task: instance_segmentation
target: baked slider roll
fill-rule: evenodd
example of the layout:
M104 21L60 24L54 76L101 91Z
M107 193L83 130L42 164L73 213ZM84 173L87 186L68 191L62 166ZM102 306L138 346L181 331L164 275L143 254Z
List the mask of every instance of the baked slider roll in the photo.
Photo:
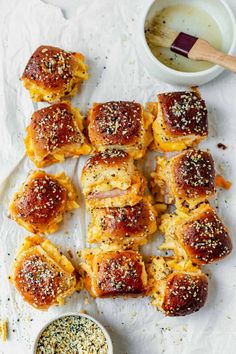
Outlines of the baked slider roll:
M84 62L84 56L80 53L68 52L56 47L43 45L36 49L27 64L21 79L22 79L25 88L29 90L32 99L37 102L40 101L55 102L66 96L71 96L75 94L82 81L88 79L87 67Z
M156 172L152 173L151 188L153 192L157 197L158 201L164 201L168 204L176 203L177 208L181 208L184 204L190 208L193 208L200 203L205 201L214 196L215 192L215 172L213 159L210 153L204 151L189 149L169 159L162 157L157 157L157 163Z
M208 292L208 278L199 268L195 267L189 263L185 264L185 265L177 263L175 257L152 257L149 261L146 266L148 277L148 289L147 294L152 297L152 305L168 316L183 316L191 314L201 309L204 305L206 301Z
M87 242L92 243L97 243L101 244L101 247L107 246L112 247L128 248L137 249L138 247L147 243L148 236L156 231L157 227L156 220L157 215L154 208L147 197L144 197L140 202L133 206L127 206L119 208L115 207L94 209L91 210L91 221L88 228Z
M160 227L160 231L164 233L165 241L160 247L160 249L172 249L177 257L182 258L186 260L189 259L196 264L201 265L217 261L228 255L232 249L232 243L227 229L218 216L213 208L208 204L203 203L197 208L188 213L184 213L177 210L175 214L167 214L162 217L162 221Z
M78 207L76 200L76 194L73 186L69 178L63 173L52 175L48 174L43 171L38 170L30 173L26 181L20 189L14 196L13 200L9 208L11 218L17 222L17 223L33 233L49 234L55 232L58 228L59 224L62 220L65 212Z
M146 183L144 178L137 169L132 158L126 152L118 150L109 150L102 153L96 154L89 159L85 165L82 172L81 181L84 195L85 195L87 206L89 209L107 207L123 207L128 205L132 206L138 203L142 199Z
M110 101L112 102L100 103L94 103L88 114L88 133L92 144L97 150L102 152L108 149L119 149L128 152L133 158L138 159L143 157L149 144L153 141L151 127L153 119L152 114L145 111L141 104L135 102L119 101Z
M176 92L159 94L156 103L148 103L147 106L148 110L154 115L155 119L153 123L153 131L155 147L157 150L167 152L183 150L190 147L194 147L207 137L208 131L207 109L204 101L198 92L191 92L185 91L183 92Z
M23 244L20 249L15 260L13 274L11 278L16 288L25 301L37 309L42 310L46 310L53 305L63 305L65 298L73 293L76 289L76 275L74 267L68 259L58 251L56 247L48 240L46 240L39 236L36 235L32 237L26 237Z
M56 162L61 162L67 157L78 157L81 155L86 155L90 153L91 148L83 134L83 118L78 109L72 107L69 102L55 103L49 107L38 110L32 116L30 125L27 128L27 135L25 140L26 152L35 165L40 168Z
M125 250L117 251L104 252L99 249L84 250L82 254L86 262L81 264L84 271L84 286L93 298L100 297L104 297L124 295L131 295L135 296L145 294L147 283L147 277L145 267L141 256L138 252Z

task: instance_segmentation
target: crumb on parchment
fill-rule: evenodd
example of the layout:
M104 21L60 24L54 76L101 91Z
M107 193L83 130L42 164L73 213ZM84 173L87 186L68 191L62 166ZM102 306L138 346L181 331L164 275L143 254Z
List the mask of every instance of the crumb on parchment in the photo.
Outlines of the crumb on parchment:
M0 336L2 341L5 342L7 341L8 333L8 321L6 320L0 320Z

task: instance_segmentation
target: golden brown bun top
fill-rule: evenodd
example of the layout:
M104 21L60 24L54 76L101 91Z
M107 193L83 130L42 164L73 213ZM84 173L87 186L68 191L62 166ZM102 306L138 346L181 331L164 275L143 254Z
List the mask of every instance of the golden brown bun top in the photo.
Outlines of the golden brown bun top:
M23 193L16 199L14 207L19 217L34 225L47 224L56 217L62 206L66 203L67 197L67 192L65 188L61 186L58 182L42 171L40 171L35 178L29 181L28 185L25 185Z
M51 46L39 46L36 50L32 55L27 64L21 79L28 79L35 82L38 85L40 85L50 89L59 89L70 82L73 75L73 71L77 64L76 60L71 52L67 52L59 48Z
M208 288L208 279L203 273L199 275L190 274L182 273L172 273L167 280L163 305L162 304L163 309L168 316L184 316L192 313L197 311L204 306L207 298Z
M227 230L213 209L209 206L208 208L203 211L200 215L185 224L181 232L182 236L182 241L185 247L192 257L196 258L197 262L202 263L202 264L215 261L225 256L231 252L232 248L232 243Z
M108 150L104 152L93 155L92 157L88 159L83 169L85 171L86 171L93 167L97 165L104 165L104 169L106 166L119 165L125 164L130 160L131 160L130 156L126 152L119 150L114 150Z
M83 142L83 137L77 126L76 127L73 119L73 115L70 104L65 102L61 102L39 110L34 113L32 117L30 126L31 132L37 144L39 144L42 149L52 152L57 149L67 144L71 144L76 143L78 144Z
M34 249L34 252L26 252L26 254L17 264L14 280L16 286L24 297L26 301L38 308L48 307L55 301L56 297L66 289L69 284L69 281L67 285L62 282L62 274L59 268L55 265L47 262L46 258L39 252L37 253Z
M142 121L142 106L138 103L126 101L112 101L108 102L99 104L94 104L94 105L91 111L91 116L89 116L90 123L94 132L99 140L101 144L108 144L123 145L132 144L136 142L140 134L141 127Z
M98 274L98 291L100 294L100 296L118 295L127 294L139 294L145 291L144 286L142 279L143 266L140 262L140 256L136 252L130 251L118 251L116 252L108 252L103 254L101 262L99 263Z
M193 134L203 136L208 135L207 109L204 101L198 93L192 92L184 91L182 92L178 92L166 93L158 95L158 99L163 111L163 115L167 129L173 134L178 136L189 135Z
M179 193L188 198L200 197L214 194L215 188L215 175L214 162L212 157L209 153L205 151L196 150L190 149L192 150L187 150L173 158L173 164L172 166L174 174L174 179L177 186L176 187Z
M150 222L150 211L147 204L142 201L133 206L127 206L120 208L104 208L104 213L101 222L101 226L102 230L110 233L112 238L113 237L127 235L134 235L144 231L148 226Z

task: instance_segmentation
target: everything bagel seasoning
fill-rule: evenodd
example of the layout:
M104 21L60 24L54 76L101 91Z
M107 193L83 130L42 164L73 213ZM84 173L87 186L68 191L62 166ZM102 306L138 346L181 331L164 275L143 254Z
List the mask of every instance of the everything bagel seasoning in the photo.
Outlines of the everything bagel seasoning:
M36 354L104 354L108 354L108 346L106 338L101 328L89 318L77 316L67 316L58 319L49 324L41 334L37 343Z

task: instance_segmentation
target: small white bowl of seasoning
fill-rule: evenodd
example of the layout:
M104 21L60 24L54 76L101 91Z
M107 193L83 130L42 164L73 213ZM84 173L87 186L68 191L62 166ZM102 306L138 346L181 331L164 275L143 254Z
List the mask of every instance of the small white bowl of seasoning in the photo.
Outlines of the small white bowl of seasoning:
M235 18L229 6L222 0L157 0L150 1L144 9L139 23L137 35L137 49L140 59L150 75L161 81L178 85L198 86L206 83L212 80L222 73L224 69L217 65L211 64L207 62L194 61L174 53L170 49L151 46L147 41L145 33L156 17L161 21L169 28L177 32L185 32L197 37L208 40L213 46L231 55L235 54L236 42L236 27Z
M113 347L111 339L106 329L96 320L92 317L86 314L71 313L65 314L54 319L47 323L40 331L34 343L33 354L56 354L87 353L113 354Z

